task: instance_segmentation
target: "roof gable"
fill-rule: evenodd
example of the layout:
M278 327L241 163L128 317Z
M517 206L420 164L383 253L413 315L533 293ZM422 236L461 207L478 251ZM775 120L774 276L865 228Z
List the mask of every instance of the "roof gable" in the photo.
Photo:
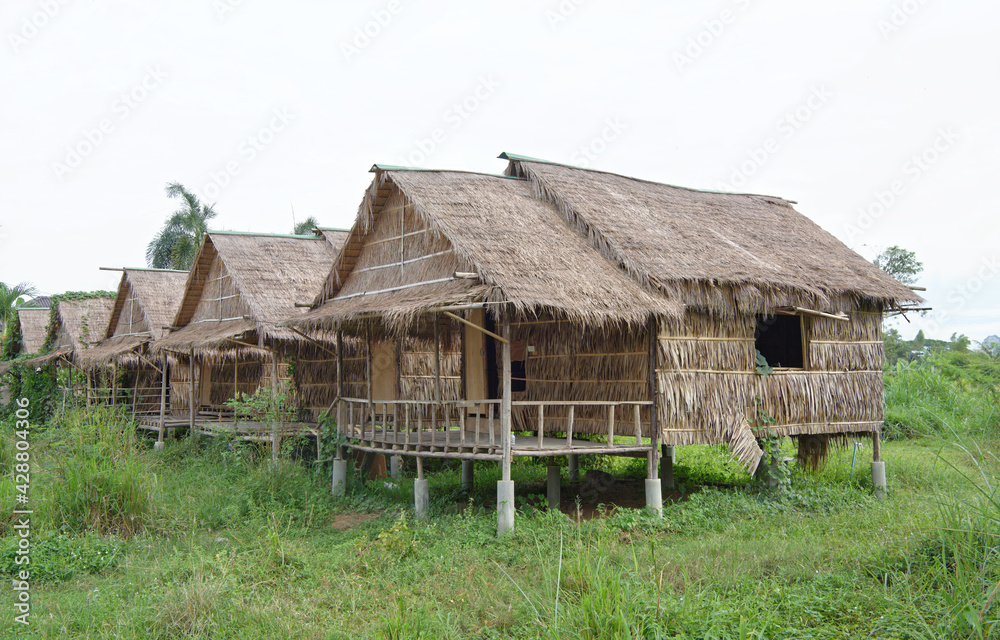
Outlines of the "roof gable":
M182 297L188 271L125 268L123 272L114 306L111 315L105 337L110 338L114 336L146 334L149 338L158 339L167 332L166 327L173 321Z
M649 292L617 270L567 224L551 204L535 198L527 181L508 177L453 171L378 171L359 210L358 219L336 261L316 303L397 287L389 270L379 281L367 276L365 286L358 285L355 270L366 269L361 262L371 251L370 244L380 216L403 206L411 206L415 222L442 239L432 253L453 252L450 268L436 274L423 274L427 284L436 284L453 269L468 269L476 278L464 284L486 286L485 301L512 303L522 314L548 307L578 319L596 322L644 322L651 313L679 316L680 306Z

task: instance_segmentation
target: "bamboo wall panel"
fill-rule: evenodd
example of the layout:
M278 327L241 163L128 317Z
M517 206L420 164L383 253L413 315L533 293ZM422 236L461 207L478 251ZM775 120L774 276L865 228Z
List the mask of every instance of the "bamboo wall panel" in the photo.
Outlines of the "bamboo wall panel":
M881 372L885 358L881 340L881 315L872 313L851 313L849 322L810 316L806 322L808 358L806 370L777 371L765 377L755 373L755 349L752 341L756 317L747 315L725 321L706 313L689 311L683 323L662 323L660 330L657 377L661 393L660 409L663 441L670 444L725 443L744 418L757 428L757 396L762 410L775 419L774 430L781 435L866 433L878 428L883 416L884 391Z
M512 322L512 340L525 342L525 391L512 393L512 400L579 401L648 401L648 353L645 327L632 330L626 328L586 329L576 323L556 321L549 316ZM574 433L608 434L608 409L604 407L576 407L574 414ZM514 430L537 430L537 407L522 406L513 408ZM568 427L567 421L568 407L546 407L544 418L546 431L565 431ZM634 415L631 409L617 411L615 415L615 433L622 435L634 435ZM649 410L644 406L641 411L641 429L644 436L649 436Z

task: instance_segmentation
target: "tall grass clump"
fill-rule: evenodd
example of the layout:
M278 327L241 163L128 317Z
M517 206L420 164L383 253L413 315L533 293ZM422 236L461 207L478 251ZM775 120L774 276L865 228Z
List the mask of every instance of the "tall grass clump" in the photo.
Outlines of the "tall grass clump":
M949 491L939 502L939 527L936 538L930 540L924 551L926 566L923 582L927 591L938 593L945 608L941 621L941 631L949 630L956 638L1000 638L1000 526L1000 487L996 482L1000 461L995 454L959 440L957 445L968 457L974 471L969 473L953 463L946 462L961 479L967 491Z
M134 424L115 410L105 408L69 412L50 427L53 453L52 477L45 487L50 521L61 531L79 533L90 531L103 535L114 534L127 537L145 532L152 526L154 511L153 490L156 482L135 435Z
M1000 413L997 405L1000 400L1000 366L984 355L973 354L948 353L929 356L925 361L911 362L899 362L885 373L886 402L884 435L888 440L921 437L942 437L951 438L953 434L994 437L1000 432Z

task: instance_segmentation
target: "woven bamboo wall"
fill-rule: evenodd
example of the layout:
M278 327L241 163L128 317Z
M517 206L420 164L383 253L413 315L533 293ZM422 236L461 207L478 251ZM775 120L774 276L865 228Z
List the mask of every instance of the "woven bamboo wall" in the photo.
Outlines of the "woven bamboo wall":
M212 263L196 308L191 320L191 324L207 320L220 320L236 318L241 318L249 313L249 309L241 298L231 277L226 271L221 259L216 255Z
M135 297L133 288L128 286L126 295L124 299L112 334L116 336L139 335L145 335L149 333L151 328L146 318L141 304Z
M781 435L863 433L879 429L883 409L881 315L873 308L850 313L850 322L804 316L807 340L805 369L776 371L765 377L755 372L754 316L742 316L733 321L722 322L705 313L689 311L683 323L663 323L660 328L658 359L662 437L667 444L725 443L745 419L756 427L758 395L761 409L775 419L774 430Z
M425 282L452 276L455 272L463 270L463 266L446 238L431 229L415 215L413 206L407 202L401 192L394 185L393 190L366 239L356 264L341 293L348 295L359 292L380 290L408 284Z
M270 361L239 359L233 361L213 363L211 367L210 380L211 390L209 396L212 407L223 407L227 400L235 397L237 393L251 395L260 387L270 388L270 374L271 368Z
M512 400L585 401L643 401L649 399L648 364L649 358L645 328L636 329L616 328L601 330L589 330L576 323L555 320L549 316L511 322L511 341L524 341L526 349L525 374L525 391L512 393ZM593 408L577 407L574 412L574 432L607 434L608 429L608 410L604 407ZM513 418L514 430L537 430L537 407L515 407ZM564 431L567 427L567 407L546 408L545 431ZM615 433L622 435L634 435L634 415L631 408L616 407ZM649 436L649 410L643 407L640 416L643 436ZM496 361L501 362L499 346Z
M188 415L190 404L190 393L191 389L188 363L184 361L171 359L169 370L170 377L169 386L169 406L171 415ZM195 372L196 380L198 375L196 366Z

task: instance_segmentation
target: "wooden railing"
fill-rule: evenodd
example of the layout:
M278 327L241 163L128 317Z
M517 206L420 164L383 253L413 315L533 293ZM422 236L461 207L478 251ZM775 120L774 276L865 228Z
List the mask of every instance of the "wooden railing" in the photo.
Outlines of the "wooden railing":
M338 421L337 433L363 448L411 451L431 449L443 453L464 450L496 452L502 449L500 410L501 400L459 401L425 401L411 400L373 401L357 398L339 398L341 405L334 414ZM518 439L514 449L531 449L549 455L568 453L576 446L580 449L607 448L625 452L645 451L652 445L643 443L642 412L654 410L651 401L512 401L512 409L520 412L533 410L535 419L529 430L537 433L527 441ZM576 412L584 408L591 414L602 409L606 420L607 445L603 446L589 441L574 446L574 428ZM615 444L614 437L624 435L615 428L628 415L635 444ZM545 433L564 432L564 443L559 443ZM560 415L555 419L548 419L553 414Z

